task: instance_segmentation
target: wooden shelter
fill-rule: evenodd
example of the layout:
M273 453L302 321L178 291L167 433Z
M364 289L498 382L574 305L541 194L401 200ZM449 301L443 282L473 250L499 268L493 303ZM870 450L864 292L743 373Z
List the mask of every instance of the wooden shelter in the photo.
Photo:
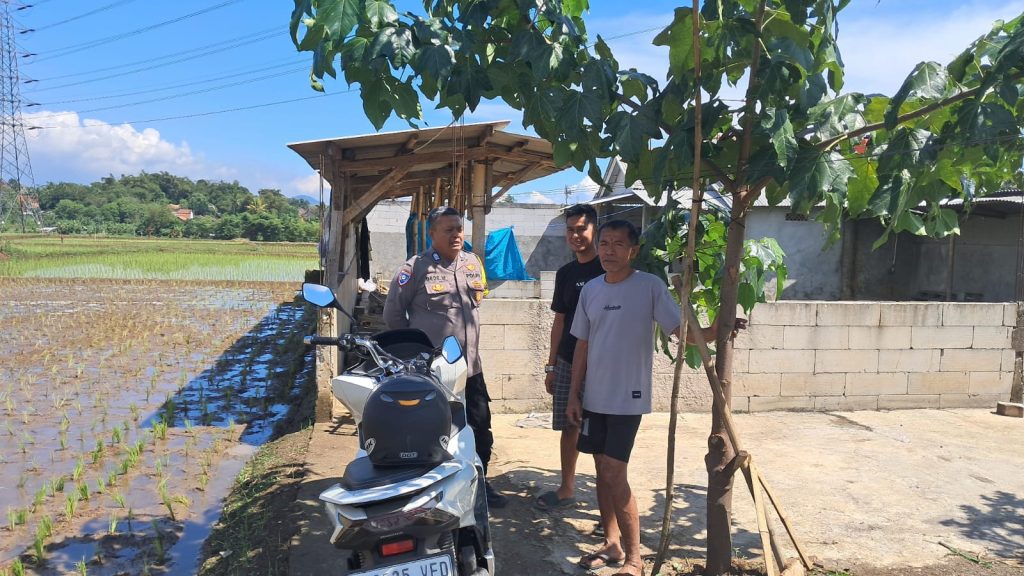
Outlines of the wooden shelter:
M346 310L353 310L357 295L358 243L358 225L378 201L386 199L412 197L411 210L421 223L432 208L445 205L455 208L472 220L472 241L474 252L483 258L486 238L486 216L492 205L515 185L558 172L553 160L551 143L539 138L502 131L510 122L500 121L472 124L451 123L446 127L372 134L293 143L287 145L319 173L331 190L325 215L326 232L321 254L325 283L334 289ZM347 319L340 317L321 327L321 334L341 334L351 329ZM318 420L323 417L322 408L329 409L330 392L321 385L317 412ZM331 376L337 373L338 359L329 358ZM423 239L417 231L415 246L423 246Z

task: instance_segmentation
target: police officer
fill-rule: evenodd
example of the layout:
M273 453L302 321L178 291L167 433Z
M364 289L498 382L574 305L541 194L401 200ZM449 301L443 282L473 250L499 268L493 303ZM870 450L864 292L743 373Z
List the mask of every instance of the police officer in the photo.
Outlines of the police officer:
M466 389L467 420L474 433L476 448L486 473L493 443L488 395L479 354L479 307L487 288L483 265L475 254L462 251L464 240L462 217L459 212L449 207L439 207L428 214L430 248L405 262L391 282L384 308L384 319L389 329L414 328L426 333L434 345L439 345L448 335L456 335L465 352L468 366ZM508 500L486 483L487 503L493 508L503 507Z

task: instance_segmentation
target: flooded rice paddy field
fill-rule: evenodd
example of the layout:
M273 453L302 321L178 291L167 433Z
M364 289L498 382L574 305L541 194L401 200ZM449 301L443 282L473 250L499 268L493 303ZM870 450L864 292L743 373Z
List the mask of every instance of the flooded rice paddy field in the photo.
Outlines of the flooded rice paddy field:
M216 282L0 278L0 351L0 510L5 514L0 535L0 573L193 574L202 543L219 516L220 503L247 457L271 435L274 426L298 401L302 387L312 379L313 364L300 339L312 330L313 314L306 315L301 301L295 302L296 283Z

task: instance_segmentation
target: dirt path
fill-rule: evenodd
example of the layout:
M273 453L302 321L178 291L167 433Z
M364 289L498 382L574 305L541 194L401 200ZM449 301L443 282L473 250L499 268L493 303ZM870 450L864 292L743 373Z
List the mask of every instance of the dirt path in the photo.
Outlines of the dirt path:
M741 415L738 421L775 490L780 494L807 548L828 568L816 574L832 576L1022 576L1024 532L1024 481L1018 473L1024 456L1003 450L1000 438L1021 437L1020 422L1000 419L980 410L876 413ZM492 512L499 575L586 574L573 563L601 541L591 533L596 522L592 463L580 460L579 505L551 514L532 507L534 495L555 485L558 458L544 448L556 446L552 432L521 416L504 415L495 417L496 453L492 466L495 485L511 497L509 507ZM274 514L293 528L285 565L268 574L313 575L338 570L339 554L327 544L328 523L316 498L341 472L354 451L354 428L346 418L329 425L317 425L310 434L304 474L293 505ZM663 574L699 574L701 567L704 490L697 465L703 418L695 415L684 417L672 557ZM631 481L640 501L645 555L657 544L661 505L663 417L657 414L644 421ZM737 491L734 539L743 573L758 574L759 544L752 531L749 496ZM877 451L894 449L902 465L896 473L881 466ZM957 556L937 544L946 542L968 555L982 554L980 564ZM831 458L847 461L844 466L833 465ZM614 573L607 569L596 572L602 576Z

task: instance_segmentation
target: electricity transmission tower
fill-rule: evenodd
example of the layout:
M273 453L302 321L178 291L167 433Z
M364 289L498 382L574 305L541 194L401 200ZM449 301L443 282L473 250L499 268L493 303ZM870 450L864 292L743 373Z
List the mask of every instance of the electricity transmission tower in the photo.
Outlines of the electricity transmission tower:
M0 231L6 223L16 212L24 232L26 216L32 218L39 228L42 224L38 201L34 194L34 182L25 135L25 128L21 111L20 83L11 0L0 0Z

